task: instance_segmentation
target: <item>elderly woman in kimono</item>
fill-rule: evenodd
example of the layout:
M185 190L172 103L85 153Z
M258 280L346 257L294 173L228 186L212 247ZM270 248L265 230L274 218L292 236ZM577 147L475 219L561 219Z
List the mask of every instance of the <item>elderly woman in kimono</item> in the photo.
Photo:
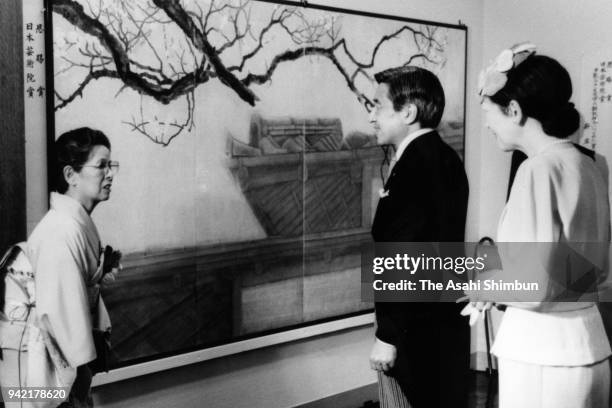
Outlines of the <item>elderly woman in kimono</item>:
M520 150L528 156L518 170L508 201L499 221L497 239L501 248L506 243L538 243L518 246L540 248L539 243L605 243L609 241L609 208L606 184L592 159L578 151L567 138L579 128L579 115L571 102L572 86L568 72L554 59L535 54L535 45L521 44L503 52L481 76L480 93L487 126L495 136L502 151ZM609 358L612 354L599 311L593 302L556 303L543 301L517 302L501 300L508 306L498 331L492 351L499 359L499 408L531 407L572 408L600 408L608 406L610 377ZM523 277L534 273L541 265L526 253L507 260L500 248L503 270L507 264L518 263Z
M100 295L100 284L105 271L99 234L90 214L99 203L109 199L114 175L118 170L119 163L111 161L110 141L102 132L87 128L81 128L62 134L55 143L56 160L55 189L50 198L50 209L33 231L27 242L27 254L34 270L36 293L36 319L41 330L45 330L54 341L66 362L78 372L71 390L69 402L75 406L91 406L90 389L92 371L88 365L97 357L92 331L108 332L110 328L109 316Z

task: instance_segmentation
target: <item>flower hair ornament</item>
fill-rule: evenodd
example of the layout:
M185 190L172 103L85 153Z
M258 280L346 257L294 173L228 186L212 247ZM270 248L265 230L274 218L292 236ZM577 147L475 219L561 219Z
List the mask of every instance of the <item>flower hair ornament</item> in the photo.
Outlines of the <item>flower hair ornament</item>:
M515 45L509 49L503 50L496 58L489 67L482 71L479 76L478 88L479 90L478 94L483 97L486 96L491 96L495 94L504 87L507 81L507 74L511 69L516 67L536 51L536 45L526 42Z

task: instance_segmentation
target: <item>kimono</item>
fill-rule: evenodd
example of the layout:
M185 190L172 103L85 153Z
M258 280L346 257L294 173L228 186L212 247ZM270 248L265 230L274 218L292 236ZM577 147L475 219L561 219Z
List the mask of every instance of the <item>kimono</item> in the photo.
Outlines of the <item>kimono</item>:
M92 329L110 330L110 319L99 293L99 282L102 277L101 247L98 232L89 215L77 201L65 195L51 193L51 208L34 230L26 245L20 244L26 255L17 268L19 272L5 278L6 288L6 301L0 321L0 346L4 351L0 366L0 383L5 387L61 387L71 391L60 398L69 398L68 407L91 407L89 391L90 375L78 375L77 367L85 365L96 358ZM49 399L36 401L29 400L6 402L7 407L17 406L32 408L54 407L62 401Z
M593 302L572 305L573 310L551 311L546 312L509 306L505 313L496 337L492 352L499 358L500 376L500 408L515 407L582 407L597 408L607 406L610 373L607 359L612 354L600 313ZM592 160L576 150L568 140L552 143L521 164L508 201L499 221L497 241L501 243L522 242L608 242L610 238L609 225L609 208L606 184Z
M51 193L51 208L36 227L28 240L28 256L34 269L36 288L36 316L39 327L47 331L55 341L63 356L71 367L78 367L96 359L96 354L92 333L93 328L104 330L110 330L110 321L108 313L100 295L99 282L103 274L100 263L101 245L98 232L90 216L77 201L68 196L56 193Z

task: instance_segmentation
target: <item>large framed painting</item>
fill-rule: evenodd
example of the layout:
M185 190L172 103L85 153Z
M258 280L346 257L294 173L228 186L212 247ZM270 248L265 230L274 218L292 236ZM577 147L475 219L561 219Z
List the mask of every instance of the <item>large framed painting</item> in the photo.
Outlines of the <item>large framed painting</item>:
M376 71L411 64L428 68L440 77L448 99L440 131L446 141L463 156L467 27L283 1L235 0L48 0L48 43L49 143L65 131L84 126L102 130L112 142L112 159L120 162L120 172L114 176L112 196L92 213L103 242L123 251L123 269L117 280L102 289L113 323L112 344L116 367L227 344L258 336L370 312L373 306L360 299L360 247L371 238L369 231L390 149L378 146L368 119Z

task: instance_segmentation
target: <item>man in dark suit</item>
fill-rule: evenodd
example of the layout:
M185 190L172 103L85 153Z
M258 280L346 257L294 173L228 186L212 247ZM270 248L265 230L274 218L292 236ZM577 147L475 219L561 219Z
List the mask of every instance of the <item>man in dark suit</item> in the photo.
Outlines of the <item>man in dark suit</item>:
M468 182L462 162L455 151L444 142L435 130L441 120L445 103L444 92L438 79L432 72L416 67L409 66L387 70L375 75L378 84L370 117L380 145L393 145L396 151L395 159L391 161L390 172L379 201L372 227L372 234L375 242L463 242L468 198ZM389 303L377 302L375 306L377 322L376 338L370 357L371 367L379 372L379 391L382 407L445 408L467 408L470 339L468 323L458 314L463 306L452 303Z

